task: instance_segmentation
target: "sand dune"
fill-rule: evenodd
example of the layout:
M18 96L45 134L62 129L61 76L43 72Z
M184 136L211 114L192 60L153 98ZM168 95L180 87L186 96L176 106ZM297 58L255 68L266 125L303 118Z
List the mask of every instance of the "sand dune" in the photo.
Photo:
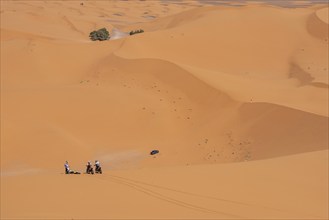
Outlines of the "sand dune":
M121 48L114 53L127 58L145 58L149 57L168 60L186 68L198 77L218 88L234 95L236 99L246 102L252 99L259 102L268 102L303 110L321 115L328 116L328 109L325 105L319 108L318 103L324 103L328 98L327 91L322 89L305 87L307 85L313 86L313 82L321 83L324 87L328 85L328 74L327 47L328 43L324 38L316 40L305 27L304 19L313 20L314 13L312 9L301 9L297 11L269 7L261 8L254 6L235 8L223 11L219 8L213 7L208 7L201 9L197 13L193 11L184 12L181 16L185 16L184 24L174 28L169 25L160 31L153 32L127 39ZM326 34L327 27L315 25L312 34L317 35L319 31ZM299 96L304 92L310 94L316 94L312 100L316 102L309 106L307 96ZM310 76L308 82L300 81L304 72ZM227 78L240 86L225 85ZM174 17L169 17L166 22L176 23ZM282 87L282 95L277 88L279 83ZM304 86L303 88L296 87L296 83ZM303 71L296 71L296 66ZM146 24L145 28L153 29ZM200 56L205 57L208 59L200 59ZM255 85L254 80L260 82ZM263 22L258 22L260 18Z
M311 15L310 16L307 23L307 27L310 34L328 43L328 30L327 32L328 26L328 8L321 8L323 9L319 9L316 11Z
M320 8L322 9L318 9L315 13L317 15L318 19L319 19L325 23L329 24L327 23L329 23L328 14L328 8Z
M84 218L135 218L152 219L160 217L167 218L210 219L262 219L270 217L277 219L326 219L328 209L326 205L328 201L328 167L323 165L328 161L328 150L268 160L243 163L177 167L152 168L133 171L113 171L100 176L77 175L67 176L52 172L37 174L27 174L8 177L2 177L1 198L6 201L1 207L4 211L1 215L13 218L25 218L29 216L36 218L71 218L75 219ZM15 200L11 199L15 195Z
M328 218L328 178L327 171L328 157L328 8L322 5L295 9L252 4L243 7L205 6L199 0L171 4L160 1L1 1L1 218L193 218L197 219L240 218L277 218L320 219ZM83 172L86 161L100 159L105 172L103 176L63 175L63 162L68 159L72 168ZM105 26L112 34L112 41L94 42L88 39L89 33ZM145 33L128 36L129 30L144 29ZM154 156L148 155L154 148L161 152Z

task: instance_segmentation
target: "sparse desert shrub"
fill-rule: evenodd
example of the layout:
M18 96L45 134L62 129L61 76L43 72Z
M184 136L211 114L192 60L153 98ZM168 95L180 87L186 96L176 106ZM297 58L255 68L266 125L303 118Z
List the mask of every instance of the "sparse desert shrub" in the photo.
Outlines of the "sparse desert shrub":
M106 28L101 28L103 29L100 29L96 31L92 31L89 36L92 41L96 41L97 40L101 41L108 40L110 37L110 35Z
M130 31L130 33L128 34L132 35L140 33L143 33L145 31L141 29L140 30Z

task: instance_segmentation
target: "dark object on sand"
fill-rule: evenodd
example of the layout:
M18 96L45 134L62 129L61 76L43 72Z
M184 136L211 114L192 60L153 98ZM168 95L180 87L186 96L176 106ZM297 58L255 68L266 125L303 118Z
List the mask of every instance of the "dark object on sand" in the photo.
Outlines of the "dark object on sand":
M95 166L95 173L97 173L102 174L102 170L100 166Z
M130 33L128 34L132 35L142 33L145 31L141 29L139 30L130 31Z
M150 153L150 155L154 155L159 153L159 150L152 150Z
M67 172L66 170L65 174L82 174L80 172L71 170Z

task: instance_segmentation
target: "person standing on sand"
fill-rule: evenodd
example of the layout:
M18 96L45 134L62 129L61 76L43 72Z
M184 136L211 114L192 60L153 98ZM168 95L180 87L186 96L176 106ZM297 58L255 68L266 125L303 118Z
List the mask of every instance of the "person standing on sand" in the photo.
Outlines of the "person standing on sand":
M67 160L64 165L65 169L65 174L70 174L70 170L69 165Z

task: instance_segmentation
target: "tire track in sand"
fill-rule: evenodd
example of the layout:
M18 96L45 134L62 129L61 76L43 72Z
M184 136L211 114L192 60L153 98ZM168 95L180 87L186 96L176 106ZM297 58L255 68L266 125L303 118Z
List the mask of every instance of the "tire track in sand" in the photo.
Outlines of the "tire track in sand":
M224 215L228 217L235 218L242 218L242 216L240 216L232 214L214 210L191 204L171 197L162 194L145 187L139 185L131 181L128 181L123 179L119 179L115 176L109 175L106 176L112 179L108 179L97 176L97 178L107 181L109 181L128 186L132 188L148 195L155 198L168 202L172 204L192 210L211 214L219 214ZM105 175L107 174L103 174L101 175Z
M227 203L231 203L235 205L246 206L252 208L250 207L255 207L274 211L293 214L299 214L301 213L296 213L290 210L287 210L276 208L260 205L246 203L232 200L225 199L194 193L170 188L153 184L148 183L140 181L122 177L114 175L107 174L103 174L113 179L114 178L118 180L119 181L123 181L142 188L146 189L145 187L141 187L141 186L137 184L140 184L157 188L179 193L192 196L214 200L215 200ZM242 216L239 216L227 213L214 210L208 209L198 206L195 206L210 211L213 213L222 214L233 217L238 218L242 218ZM311 218L319 218L319 216L316 216L304 213L304 214L309 216ZM148 189L146 190L154 192L153 190ZM177 200L180 202L185 202Z

